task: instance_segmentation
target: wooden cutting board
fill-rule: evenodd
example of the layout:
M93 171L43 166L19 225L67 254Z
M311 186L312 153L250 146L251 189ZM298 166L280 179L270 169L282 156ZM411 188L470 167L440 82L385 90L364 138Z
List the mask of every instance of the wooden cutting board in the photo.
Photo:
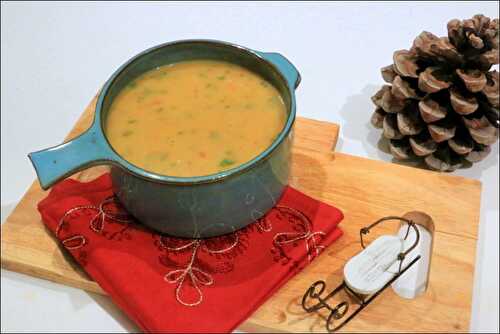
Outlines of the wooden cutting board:
M241 325L240 330L265 332L288 331L297 332L324 331L324 314L307 314L301 310L300 299L310 284L319 279L325 280L330 290L341 282L343 264L360 250L359 229L386 215L403 215L406 211L421 210L431 215L435 223L434 251L432 260L429 286L426 293L412 300L402 299L389 288L343 329L343 331L374 332L404 331L441 332L468 331L471 310L472 290L479 216L481 184L475 180L332 152L340 129L337 125L298 117L295 129L291 184L311 196L339 207L346 214L341 226L345 234L302 272L292 279ZM35 181L2 227L1 246L1 264L4 268L94 292L103 293L99 286L88 277L45 229L36 208L37 202L47 195ZM94 99L66 139L73 138L87 128L92 120L95 103ZM106 167L95 167L71 177L87 182L106 171Z

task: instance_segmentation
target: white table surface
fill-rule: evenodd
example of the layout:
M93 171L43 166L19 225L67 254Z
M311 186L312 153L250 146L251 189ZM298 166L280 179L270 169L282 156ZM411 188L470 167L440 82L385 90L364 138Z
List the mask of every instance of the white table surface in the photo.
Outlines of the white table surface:
M190 38L209 38L230 41L260 50L280 52L288 57L300 70L303 80L297 92L298 114L305 117L336 122L342 126L337 151L388 161L392 157L376 148L380 133L368 124L373 108L370 97L382 83L378 68L391 63L393 50L410 47L413 40L423 29L444 36L447 20L454 18L468 18L477 13L498 17L498 2L368 3L146 3L1 3L1 200L3 221L35 178L34 170L26 157L27 153L60 143L99 88L118 66L137 53L151 46L168 41ZM138 330L107 298L57 284L2 270L1 275L1 331L89 331L123 332ZM471 169L457 171L455 174L477 179L483 183L479 240L477 251L471 331L498 331L499 233L499 208L498 143L491 156Z

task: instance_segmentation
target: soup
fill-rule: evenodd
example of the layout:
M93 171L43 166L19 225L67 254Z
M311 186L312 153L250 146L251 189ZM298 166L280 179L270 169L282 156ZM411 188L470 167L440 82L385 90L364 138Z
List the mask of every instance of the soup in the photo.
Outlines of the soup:
M207 175L233 168L250 160L268 148L283 128L287 117L285 105L277 89L258 75L240 66L227 62L207 60L193 60L163 66L142 74L121 91L111 105L105 128L106 135L110 143L117 153L136 166L159 174L182 177Z

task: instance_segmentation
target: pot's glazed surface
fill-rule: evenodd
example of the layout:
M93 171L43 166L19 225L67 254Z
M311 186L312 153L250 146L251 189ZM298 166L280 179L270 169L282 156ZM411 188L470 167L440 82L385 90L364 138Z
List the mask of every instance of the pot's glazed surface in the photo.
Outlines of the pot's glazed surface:
M295 118L295 100L294 91L300 81L300 76L294 66L280 54L254 51L239 46L216 41L196 40L187 40L160 45L147 50L133 58L116 71L106 83L99 96L93 124L84 134L67 143L45 150L32 153L29 156L36 170L42 188L46 189L65 177L93 165L110 164L114 189L126 209L142 223L160 232L180 237L210 237L232 232L247 225L264 214L276 203L288 182L292 131ZM234 168L213 175L190 177L174 177L156 174L135 166L116 153L110 145L103 130L107 115L114 98L132 80L143 73L159 66L193 59L210 59L226 61L241 65L258 74L278 89L287 109L288 116L285 126L270 147L253 159Z

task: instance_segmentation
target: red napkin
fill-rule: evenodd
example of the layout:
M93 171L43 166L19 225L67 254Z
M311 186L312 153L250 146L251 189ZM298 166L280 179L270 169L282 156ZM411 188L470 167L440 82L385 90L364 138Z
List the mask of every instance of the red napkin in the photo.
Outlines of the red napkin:
M116 304L146 332L230 332L248 317L278 289L316 257L326 247L341 236L342 232L336 226L344 217L338 209L315 200L289 187L276 206L262 218L245 228L229 235L207 239L182 239L159 235L133 221L113 196L110 175L106 174L91 182L83 183L70 179L57 184L46 198L37 205L43 221L84 269L111 297Z

